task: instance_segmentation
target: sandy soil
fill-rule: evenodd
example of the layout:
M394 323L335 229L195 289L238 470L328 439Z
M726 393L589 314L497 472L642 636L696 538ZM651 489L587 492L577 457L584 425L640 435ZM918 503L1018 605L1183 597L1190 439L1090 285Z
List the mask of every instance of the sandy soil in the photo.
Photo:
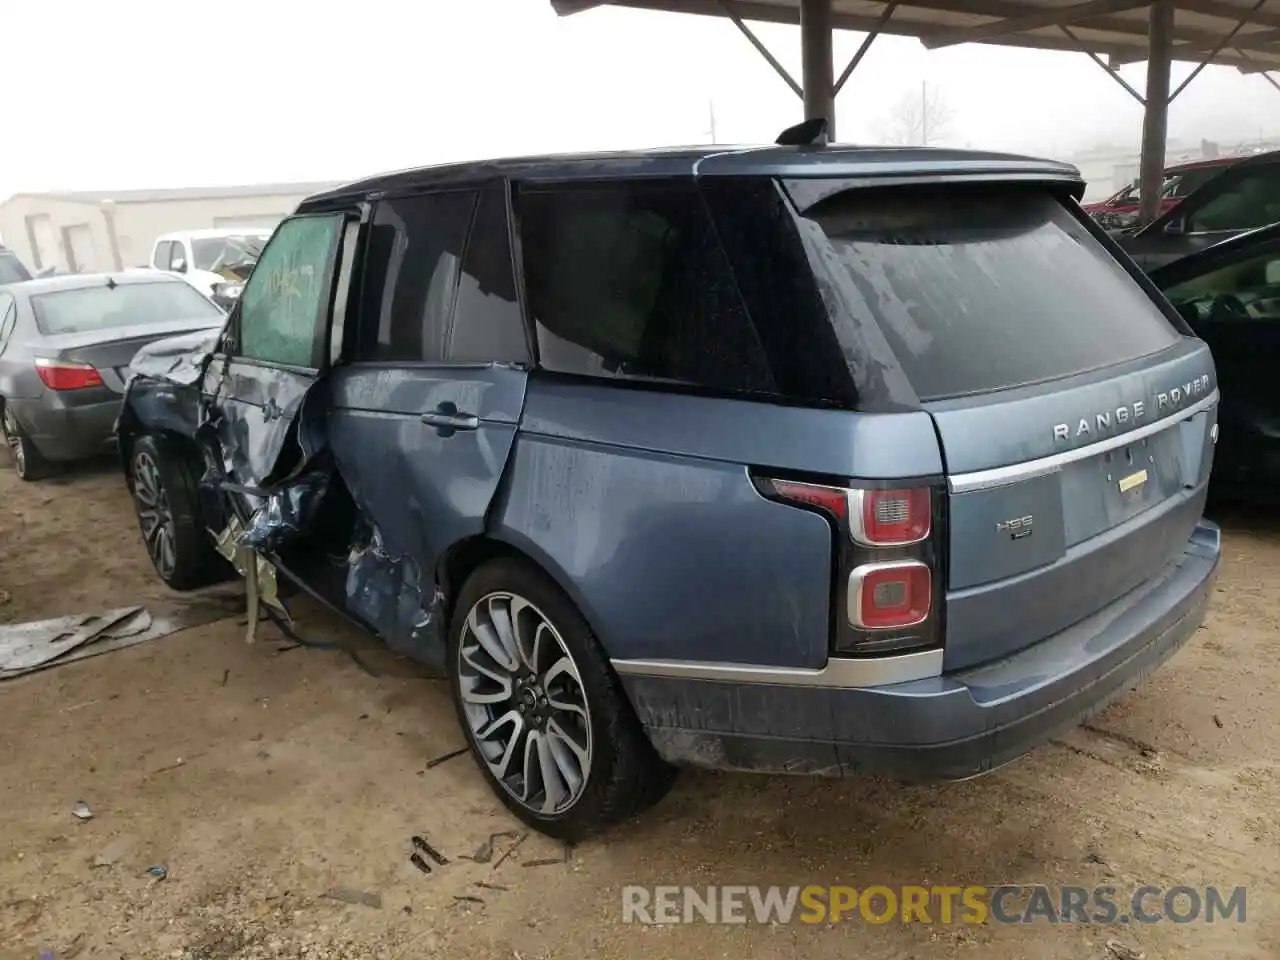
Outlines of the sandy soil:
M467 861L492 833L520 829L491 796L467 756L427 765L463 744L442 685L382 657L373 677L342 653L286 646L270 627L252 647L234 619L0 685L0 958L228 960L261 957L371 958L730 957L847 957L1102 958L1112 937L1155 957L1280 957L1280 825L1280 697L1280 521L1267 517L1260 528L1229 519L1224 570L1207 626L1175 660L1093 723L993 776L958 784L911 788L872 780L839 782L687 774L654 812L553 864L564 852L535 834L499 863L512 840L499 839L491 863ZM1246 885L1247 923L1068 926L788 925L638 927L621 923L620 888L626 884L993 883ZM17 621L164 598L141 547L123 484L108 463L47 484L25 485L0 472L0 621ZM422 835L450 861L426 876L408 863L413 835ZM311 640L354 639L330 618L311 612L300 619ZM336 887L378 894L377 906L344 903L324 895ZM85 824L70 815L79 799L95 813ZM146 874L153 865L167 868L166 880Z

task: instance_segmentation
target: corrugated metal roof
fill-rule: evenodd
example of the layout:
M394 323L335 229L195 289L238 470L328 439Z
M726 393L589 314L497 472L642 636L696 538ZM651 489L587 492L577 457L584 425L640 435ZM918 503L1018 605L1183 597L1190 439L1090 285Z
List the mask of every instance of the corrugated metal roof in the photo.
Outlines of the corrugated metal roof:
M931 48L963 42L979 42L1051 50L1087 51L1123 64L1147 59L1149 0L900 0L882 32L915 37ZM1246 72L1280 68L1280 9L1269 9L1258 0L1175 0L1173 58L1197 62L1203 61L1226 36L1236 33L1213 58L1215 64L1235 66ZM723 17L732 14L746 20L798 24L800 0L550 0L562 16L606 5ZM885 0L833 0L833 24L836 28L865 32L875 29L888 4Z

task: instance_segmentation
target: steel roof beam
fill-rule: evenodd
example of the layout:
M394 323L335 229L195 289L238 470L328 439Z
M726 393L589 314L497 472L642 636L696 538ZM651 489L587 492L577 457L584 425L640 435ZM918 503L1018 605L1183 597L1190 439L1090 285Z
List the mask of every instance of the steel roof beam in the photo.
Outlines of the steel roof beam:
M900 0L889 0L881 14L875 29L867 33L859 47L835 83L833 91L833 97L838 95L848 79L864 57L877 37L889 21Z
M1054 35L1017 34L991 38L982 42L1021 48L1079 52L1081 47L1110 59L1112 66L1148 59L1148 22L1108 15L1076 22L1076 30L1108 32L1123 36L1098 40L1078 36L1078 42ZM917 38L930 32L929 25L905 18L904 10L962 13L1008 19L1045 9L1027 6L1008 0L901 0L892 20L882 23L880 17L832 11L832 27L866 33L873 32ZM727 18L719 0L553 0L556 11L567 14L596 7L610 6ZM792 25L798 25L798 3L781 5L750 0L733 0L732 7L742 20ZM1248 46L1248 34L1236 37L1235 50L1224 49L1213 62L1251 72L1280 68L1280 62L1266 63L1248 59L1238 49ZM1182 43L1172 48L1173 59L1200 61L1201 55L1184 56L1181 48L1192 42L1212 50L1224 33L1178 28L1174 33ZM1237 21L1243 10L1216 0L1179 0L1178 8ZM1264 10L1250 18L1253 24L1280 27L1280 14ZM1280 48L1255 51L1280 59Z
M1151 0L1089 0L1069 7L1043 8L1034 12L981 25L931 33L921 36L921 42L928 50L972 42L983 42L994 38L1062 25L1148 6Z
M1079 51L1084 53L1088 56L1114 80L1145 108L1146 104L1146 98L1123 78L1115 68L1102 60L1095 52L1087 47L1066 24L1058 24L1059 28L1075 45Z
M1256 0L1254 7L1243 15L1235 25L1204 58L1191 73L1168 97L1171 104L1177 97L1199 74L1209 63L1213 62L1223 48L1230 42L1249 20L1251 15L1257 12L1267 0Z
M725 0L719 0L719 5L725 14L798 97L804 99L804 92L801 86L747 25L737 11L736 5L732 6Z

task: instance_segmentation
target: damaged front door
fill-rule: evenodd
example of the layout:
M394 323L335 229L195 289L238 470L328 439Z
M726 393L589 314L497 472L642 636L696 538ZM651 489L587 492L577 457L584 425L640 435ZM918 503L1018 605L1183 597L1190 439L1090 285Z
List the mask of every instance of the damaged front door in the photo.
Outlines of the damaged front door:
M530 352L516 292L505 183L379 200L369 223L350 361L334 370L329 438L340 472L370 526L367 541L354 549L347 584L347 608L373 626L393 648L422 661L438 661L442 653L436 573L441 558L453 545L484 532L486 516L511 452L523 405Z
M267 488L297 468L313 451L306 448L307 434L296 424L304 401L327 361L331 313L345 232L354 240L355 216L338 213L294 217L283 222L272 236L247 283L204 381L212 413L210 420L228 481L252 488Z

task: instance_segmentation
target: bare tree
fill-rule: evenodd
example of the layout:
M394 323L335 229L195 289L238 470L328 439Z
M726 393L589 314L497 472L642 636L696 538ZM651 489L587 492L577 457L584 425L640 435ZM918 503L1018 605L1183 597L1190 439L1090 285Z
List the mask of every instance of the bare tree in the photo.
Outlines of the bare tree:
M880 134L886 143L898 145L913 145L928 146L945 138L953 113L943 94L938 88L922 83L918 90L907 91L895 102L882 123Z

